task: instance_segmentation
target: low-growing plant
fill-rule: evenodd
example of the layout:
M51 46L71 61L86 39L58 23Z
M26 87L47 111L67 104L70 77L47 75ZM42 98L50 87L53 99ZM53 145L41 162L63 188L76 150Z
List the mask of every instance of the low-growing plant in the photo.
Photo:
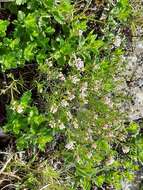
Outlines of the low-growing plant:
M103 0L101 4L97 1L79 6L79 2L74 3L68 0L55 1L53 0L19 0L9 5L8 9L16 9L16 19L11 22L4 20L0 20L0 36L2 40L0 44L0 55L1 71L7 73L13 69L17 70L24 67L29 64L37 65L36 75L33 81L31 89L21 90L21 98L13 97L10 103L7 107L7 119L4 126L4 130L12 134L16 137L17 146L18 150L33 149L37 148L44 152L48 148L47 145L52 146L53 156L58 157L59 160L64 160L61 167L64 173L57 177L69 184L65 189L75 190L76 189L90 190L95 187L102 188L117 189L121 189L123 180L133 180L134 176L134 171L138 169L136 164L137 160L137 152L135 144L140 140L139 127L134 122L128 127L124 126L124 121L116 103L116 90L117 84L115 78L121 70L120 61L124 52L125 37L122 31L128 24L131 13L131 8L128 0L120 0L116 3ZM34 190L35 178L32 173L28 173L29 176L26 183L31 184L30 188ZM62 189L62 187L56 185L55 180L53 186L46 187L53 189ZM11 32L7 35L7 29L11 24L13 28ZM40 103L37 105L36 99L40 98ZM44 104L42 109L40 104ZM142 155L140 155L140 160L142 159Z
M11 105L8 109L7 113L8 119L8 121L4 128L6 132L7 131L12 132L15 136L17 140L17 145L20 149L27 148L31 148L28 146L33 145L38 145L39 149L43 150L43 148L45 148L46 143L51 141L52 140L52 136L51 129L47 127L46 126L45 122L46 124L47 119L46 119L45 115L39 113L39 112L36 106L31 106L30 104L32 99L31 98L31 92L29 91L25 93L24 93L20 100L18 101L12 101Z

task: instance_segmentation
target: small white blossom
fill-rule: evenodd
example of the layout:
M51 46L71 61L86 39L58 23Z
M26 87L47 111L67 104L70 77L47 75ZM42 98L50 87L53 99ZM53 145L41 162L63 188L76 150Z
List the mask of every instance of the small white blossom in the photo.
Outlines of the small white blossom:
M113 157L110 157L107 161L106 163L108 166L113 164L115 160L114 159Z
M75 95L71 94L69 97L69 99L70 101L74 99L75 97Z
M59 75L59 79L62 81L66 80L65 79L64 75L60 72Z
M113 132L110 131L110 133L108 135L109 138L113 138L114 136Z
M79 126L77 121L75 119L73 122L74 129L75 127L77 129Z
M87 99L83 99L83 101L85 105L88 104L88 100Z
M75 64L78 70L83 70L84 66L84 62L80 59L82 58L78 58L77 60L76 58L76 63Z
M102 86L102 82L100 81L95 81L94 90L94 91L98 91L101 87Z
M130 150L130 148L126 146L122 147L123 154L124 152L125 154L129 152Z
M75 142L73 141L69 142L68 144L66 144L65 148L69 150L73 150L75 145L74 146Z
M88 85L88 83L86 82L84 83L83 84L81 90L83 92L87 91Z
M70 111L67 111L67 116L70 121L72 118L72 113L71 115Z
M87 97L87 94L85 92L81 92L80 94L80 98L83 99Z
M120 36L116 36L114 43L115 46L118 47L121 45L122 41Z
M75 97L75 95L69 92L68 93L68 100L70 100L70 101L74 99Z
M111 127L107 124L106 123L103 127L103 129L109 129Z
M65 100L62 100L61 103L62 107L66 107L70 104Z
M81 79L77 78L77 76L72 76L71 81L72 79L73 84L77 84L80 80Z
M47 59L46 58L45 63L50 67L52 67L53 66L52 61L50 61Z
M83 83L83 84L80 91L81 91L80 96L80 98L85 99L87 97L87 91L88 83L87 82ZM85 101L86 101L87 100L85 100Z
M22 113L24 110L22 106L20 105L18 105L16 110L18 113Z
M50 111L50 112L55 113L57 112L58 108L56 105L52 105Z
M83 31L81 30L79 30L79 36L82 36L83 35Z
M104 100L107 105L111 108L113 108L113 102L112 102L110 97L106 96L105 98L104 96Z
M50 122L49 124L51 128L55 128L56 127L56 123L54 122Z
M61 130L65 129L65 126L62 122L59 126L59 127Z
M108 17L107 16L106 14L102 14L102 17L101 15L100 20L104 20Z

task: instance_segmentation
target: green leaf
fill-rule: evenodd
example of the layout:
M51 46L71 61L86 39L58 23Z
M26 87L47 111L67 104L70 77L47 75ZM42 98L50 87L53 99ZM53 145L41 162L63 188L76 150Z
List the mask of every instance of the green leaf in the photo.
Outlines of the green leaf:
M55 12L54 15L53 15L55 20L60 24L64 24L65 23L65 19L63 15L59 13Z
M126 21L131 13L131 8L128 0L119 0L118 4L117 15L118 19L121 21Z
M14 54L16 53L10 52L2 56L2 60L0 61L2 65L2 70L4 71L8 69L15 68L17 65L17 60L15 55Z
M24 149L24 148L28 148L28 142L25 138L25 135L22 136L16 140L16 144L19 151L20 149L20 151Z
M101 40L96 40L93 44L93 48L99 49L100 48L104 45L104 42Z
M30 104L31 100L32 93L30 91L26 91L28 92L25 92L21 98L20 102L23 107L26 107Z
M54 1L52 0L43 0L43 3L46 8L49 8L49 10L52 9L53 5L54 5Z
M25 17L25 13L21 11L18 11L18 19L19 21L23 21Z
M52 136L48 136L47 134L47 136L43 136L41 135L38 139L38 146L41 151L44 151L46 144L52 141L53 139L53 137Z
M88 178L84 178L83 182L82 180L81 182L83 189L84 190L91 190L91 182Z
M20 41L20 40L21 39L17 38L13 40L12 40L9 46L12 50L16 49L16 47L17 49Z
M53 34L55 31L55 29L50 26L46 28L46 33L51 34Z
M29 43L25 49L24 50L24 58L28 61L33 60L33 59L35 55L34 52L36 51L34 51L37 45L36 43Z
M16 0L16 4L18 5L22 5L26 3L28 1L26 0Z
M99 140L96 142L97 146L98 149L102 152L106 154L107 153L110 151L110 146L107 140L102 139L100 140Z
M138 156L139 160L143 163L143 151L141 151L143 150L139 151Z
M18 120L14 120L13 123L13 131L15 134L19 134L21 129L21 124L22 120L21 122L17 119Z
M6 31L9 24L9 21L5 20L0 20L0 37L4 37L6 35Z
M100 187L103 185L105 178L104 176L100 175L101 176L97 176L95 180L95 182L99 188Z
M137 123L133 122L132 121L127 129L127 131L133 134L138 134L140 129L139 125Z
M37 37L39 34L38 26L37 21L38 15L35 11L34 13L30 13L27 15L28 16L24 18L24 26L26 27L27 31L28 32L30 36Z

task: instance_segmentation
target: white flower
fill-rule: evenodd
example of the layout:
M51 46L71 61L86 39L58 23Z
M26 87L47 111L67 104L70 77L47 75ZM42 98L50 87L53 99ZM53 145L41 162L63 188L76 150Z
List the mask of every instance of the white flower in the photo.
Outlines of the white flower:
M108 135L109 138L113 138L114 136L113 132L110 131L110 133Z
M56 123L54 123L53 121L49 123L49 124L51 128L55 128L56 127Z
M79 36L82 36L83 32L82 30L79 30Z
M53 66L52 61L50 61L47 59L46 58L45 63L50 67L52 67Z
M105 20L107 18L107 14L102 14L102 17L101 15L100 20Z
M69 142L68 144L66 144L65 148L69 150L73 150L75 145L74 146L75 142L73 141Z
M88 100L87 99L83 99L84 104L88 104Z
M113 108L113 102L112 102L110 97L106 96L105 98L104 96L104 100L107 105L111 108Z
M113 157L110 157L107 161L106 163L108 166L113 164L115 160L114 159Z
M81 90L83 92L87 91L88 83L86 82L84 83L83 84Z
M62 100L61 103L62 107L66 107L70 104L65 100Z
M18 105L16 110L18 113L22 113L24 110L22 106L20 105Z
M67 111L67 116L70 121L72 118L72 113L71 115L70 111Z
M106 123L103 127L103 129L109 129L111 127L107 124Z
M121 36L116 36L114 43L115 46L118 47L120 46L122 41L120 37Z
M59 126L59 127L61 130L65 129L65 126L62 122Z
M72 79L73 84L77 84L80 80L81 79L77 78L77 76L72 76L71 81Z
M60 72L59 75L59 79L62 81L66 80L65 79L64 75Z
M84 67L84 62L80 59L82 58L78 58L77 60L76 58L76 63L75 64L78 70L82 70Z
M74 99L75 97L75 95L69 92L68 93L68 100L70 100L70 101Z
M86 82L84 83L83 84L80 91L81 91L80 96L80 98L85 99L83 98L87 97L87 91L88 83Z
M87 98L87 94L85 92L81 92L80 94L80 98L84 99L86 96Z
M77 129L79 126L77 121L75 119L73 122L74 129L75 127Z
M126 146L122 147L123 154L124 153L128 153L130 150L130 148Z
M96 149L97 147L98 146L94 143L93 145L92 143L92 148Z
M139 42L137 45L138 50L139 49L143 49L143 42Z
M58 108L56 105L52 105L50 111L50 112L55 113L57 112Z

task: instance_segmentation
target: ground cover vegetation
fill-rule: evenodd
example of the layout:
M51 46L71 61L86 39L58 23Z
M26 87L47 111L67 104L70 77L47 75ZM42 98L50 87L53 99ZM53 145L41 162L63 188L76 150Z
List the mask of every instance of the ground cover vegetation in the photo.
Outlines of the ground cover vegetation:
M143 143L140 128L137 124L133 122L128 125L125 124L125 115L119 111L119 105L123 97L122 92L117 91L117 87L120 82L117 78L118 74L123 70L123 56L126 50L126 45L131 38L131 33L130 29L132 12L132 8L128 0L108 1L100 1L96 0L92 1L48 0L17 0L13 2L5 3L0 13L0 55L1 103L0 118L2 129L9 134L11 148L1 156L2 161L0 173L1 178L0 183L1 189L32 190L42 189L53 190L69 190L122 189L122 183L125 181L133 181L135 171L138 170L138 163L143 162Z

